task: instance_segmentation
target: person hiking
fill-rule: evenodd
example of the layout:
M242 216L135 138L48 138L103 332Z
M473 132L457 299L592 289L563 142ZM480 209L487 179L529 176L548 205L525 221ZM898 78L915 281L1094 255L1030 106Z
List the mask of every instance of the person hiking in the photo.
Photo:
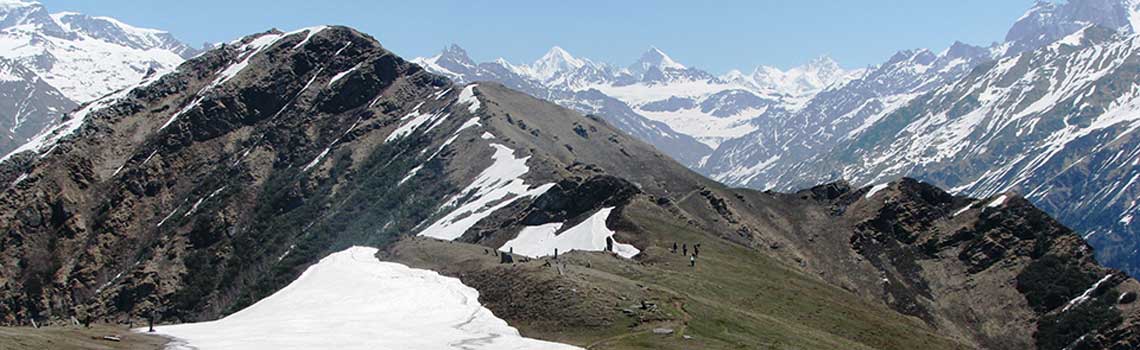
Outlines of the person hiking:
M695 261L696 257L695 255L691 255L690 258L690 267L695 267Z
M671 253L676 253L678 248L677 242L674 242L672 246Z
M699 250L700 244L695 244L693 248L693 255L695 256L699 255Z
M688 255L688 248L687 244L683 244L682 247L683 251L683 255Z

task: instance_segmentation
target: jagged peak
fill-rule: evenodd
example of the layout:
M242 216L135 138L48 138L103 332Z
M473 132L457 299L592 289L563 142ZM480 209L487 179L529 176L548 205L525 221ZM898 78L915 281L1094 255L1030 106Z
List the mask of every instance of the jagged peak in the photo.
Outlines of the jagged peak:
M457 44L453 43L442 48L441 53L445 55L458 55L463 57L467 57L468 55L467 51Z
M474 62L470 57L467 51L458 45L453 43L441 49L441 53L435 57L435 61L448 61L469 67L474 66Z

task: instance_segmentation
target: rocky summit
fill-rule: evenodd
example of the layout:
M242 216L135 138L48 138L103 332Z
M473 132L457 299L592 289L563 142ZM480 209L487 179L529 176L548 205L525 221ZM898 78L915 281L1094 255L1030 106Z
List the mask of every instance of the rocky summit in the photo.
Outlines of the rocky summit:
M979 199L952 195L930 184L906 178L860 189L840 181L789 194L732 188L704 177L597 116L585 115L490 81L461 85L393 54L369 36L343 26L259 33L225 44L190 59L173 70L84 105L0 163L0 321L8 325L69 323L72 318L132 322L158 315L159 323L206 321L234 313L278 291L330 254L358 245L378 247L376 258L452 276L478 291L479 302L528 337L585 347L637 348L994 349L1134 348L1140 345L1140 283L1125 274L1098 264L1088 244L1014 191ZM330 262L368 249L352 249Z

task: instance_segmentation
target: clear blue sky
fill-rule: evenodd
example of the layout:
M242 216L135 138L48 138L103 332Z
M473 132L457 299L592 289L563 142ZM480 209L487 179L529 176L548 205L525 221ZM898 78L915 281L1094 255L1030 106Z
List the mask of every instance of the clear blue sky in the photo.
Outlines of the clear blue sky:
M957 40L980 45L1001 40L1009 26L1032 5L1033 0L847 0L605 1L583 0L556 1L402 0L396 1L326 0L137 0L40 0L51 12L72 11L115 17L134 25L168 30L182 40L198 47L202 42L219 42L275 27L286 30L319 24L341 24L355 27L378 38L384 46L407 58L432 55L449 43L458 43L478 61L504 57L513 62L529 62L541 56L550 46L559 45L575 55L625 66L651 45L659 47L681 63L719 73L736 68L749 70L759 63L787 68L827 53L848 68L880 63L899 49L928 48L938 52Z

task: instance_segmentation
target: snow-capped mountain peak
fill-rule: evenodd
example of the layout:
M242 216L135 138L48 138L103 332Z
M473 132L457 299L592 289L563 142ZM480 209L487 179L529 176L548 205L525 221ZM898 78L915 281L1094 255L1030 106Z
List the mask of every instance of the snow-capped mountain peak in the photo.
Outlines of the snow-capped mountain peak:
M655 47L651 47L647 52L642 55L641 62L651 62L656 66L660 68L685 69L685 66L677 62L661 50Z
M95 39L140 50L157 49L169 50L178 54L184 58L188 58L196 54L197 50L193 49L177 40L168 32L155 29L135 27L113 18L101 16L90 16L83 14L71 12L52 13L51 17L60 27L69 32L81 33Z
M113 44L143 50L156 48L175 52L187 58L198 52L180 42L167 32L159 30L132 26L110 17L93 16L72 12L49 13L45 7L37 2L14 0L0 0L0 26L5 32L22 31L70 40L81 39L79 35Z
M149 74L171 70L198 51L180 42L166 31L135 27L112 18L92 16L71 12L51 13L42 4L32 1L0 0L0 58L4 71L0 76L0 115L6 116L0 124L0 153L6 153L25 143L38 132L60 120L60 115L85 102L97 99L122 88L136 84Z
M138 82L147 72L173 68L198 51L178 41L169 33L159 30L134 27L108 17L98 17L75 13L50 14L43 5L35 2L12 0L0 0L0 56L16 61L30 69L75 102L89 101L128 85Z
M655 68L660 70L671 69L683 70L687 67L679 63L674 60L668 55L656 47L649 47L651 48L642 54L638 61L629 66L629 70L636 75L641 75L652 68Z
M851 71L845 70L831 57L824 55L816 58L803 65L784 70L769 66L758 66L750 76L738 71L732 71L722 76L723 80L742 84L763 93L797 96L811 95L835 83L848 80L859 71Z
M554 46L546 53L532 64L526 67L531 76L541 81L546 81L551 79L562 73L570 72L582 68L591 62L575 57L559 46Z

